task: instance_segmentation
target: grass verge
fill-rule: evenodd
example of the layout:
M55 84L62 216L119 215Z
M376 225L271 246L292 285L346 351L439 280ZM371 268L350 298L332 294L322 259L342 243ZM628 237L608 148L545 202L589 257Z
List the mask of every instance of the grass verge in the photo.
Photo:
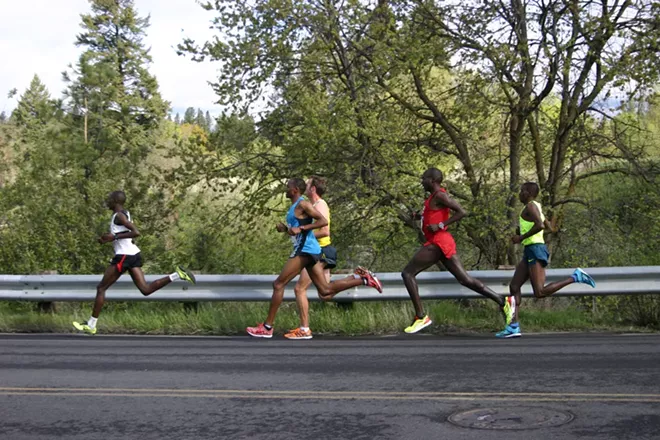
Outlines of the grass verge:
M199 303L196 310L185 310L181 303L138 302L134 303L107 303L98 322L99 333L108 334L243 335L245 327L264 321L269 306L265 303L235 302L213 303ZM410 324L414 310L409 302L362 302L347 306L331 303L312 303L310 309L311 328L315 334L344 335L395 334ZM606 313L598 313L567 298L554 298L542 301L526 300L519 315L523 332L584 331L649 331L648 328L631 325ZM463 301L425 301L425 308L435 323L423 332L441 334L470 333L494 333L504 326L495 305L484 300ZM84 321L90 316L91 303L57 303L56 313L44 313L36 310L36 304L27 302L0 302L0 332L47 332L65 333L74 331L71 325L72 320ZM275 324L276 334L280 335L298 325L296 304L287 302L282 305Z

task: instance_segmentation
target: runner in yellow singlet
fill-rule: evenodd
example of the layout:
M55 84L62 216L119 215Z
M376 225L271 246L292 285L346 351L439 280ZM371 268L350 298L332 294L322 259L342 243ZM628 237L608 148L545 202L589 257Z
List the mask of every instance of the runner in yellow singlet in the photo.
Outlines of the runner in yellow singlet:
M595 282L586 272L579 268L576 269L570 278L545 285L546 274L545 269L549 262L550 256L544 240L544 227L550 229L550 225L543 214L541 204L535 200L539 193L539 185L534 182L526 182L521 187L519 198L525 206L520 214L518 234L511 238L514 244L522 243L523 247L523 258L516 267L515 272L509 287L511 295L515 297L516 307L513 322L495 336L499 338L510 338L522 336L520 328L518 314L521 303L521 287L529 278L531 282L534 294L538 298L543 298L551 295L566 286L576 282L586 284L595 287Z

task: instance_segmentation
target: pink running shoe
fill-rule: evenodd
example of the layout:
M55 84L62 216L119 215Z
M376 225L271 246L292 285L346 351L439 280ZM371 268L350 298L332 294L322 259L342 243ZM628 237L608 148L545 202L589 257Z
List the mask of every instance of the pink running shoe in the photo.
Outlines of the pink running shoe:
M354 273L358 275L367 281L366 285L375 288L379 293L383 293L382 283L378 279L374 273L367 269L361 266L355 267Z
M253 337L266 338L272 338L273 334L273 327L269 330L265 327L263 323L259 323L256 327L247 327L246 330L249 335Z

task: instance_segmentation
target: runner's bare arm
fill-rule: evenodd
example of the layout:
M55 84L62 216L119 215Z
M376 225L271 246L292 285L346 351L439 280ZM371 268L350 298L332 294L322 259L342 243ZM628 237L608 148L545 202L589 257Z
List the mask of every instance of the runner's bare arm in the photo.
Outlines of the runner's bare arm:
M302 232L314 229L318 229L328 225L327 219L316 210L312 205L312 204L305 200L303 200L298 205L304 212L315 220L312 224L306 225L299 227L293 227L288 230L290 235L296 235Z
M445 228L450 225L461 220L467 213L463 207L459 203L444 192L438 191L434 197L433 201L435 202L436 206L444 206L448 207L452 212L453 210L453 214L444 224ZM432 232L437 232L440 228L436 225L432 225L428 225Z
M544 228L550 232L551 233L555 233L558 232L554 229L553 228L552 223L547 219L545 219L543 223L544 224Z
M106 233L101 236L98 240L101 244L114 241L116 239L125 239L138 237L140 234L139 232L133 223L129 221L125 214L118 212L115 218L116 223L125 226L129 231L119 233L114 235L110 233Z
M115 234L116 238L124 239L133 238L140 236L140 233L136 227L127 217L123 212L119 212L115 218L117 223L129 229L129 231L119 233Z
M329 216L329 208L326 202L321 202L316 205L316 209L326 220ZM314 230L314 234L317 239L327 237L329 236L329 226L327 225Z

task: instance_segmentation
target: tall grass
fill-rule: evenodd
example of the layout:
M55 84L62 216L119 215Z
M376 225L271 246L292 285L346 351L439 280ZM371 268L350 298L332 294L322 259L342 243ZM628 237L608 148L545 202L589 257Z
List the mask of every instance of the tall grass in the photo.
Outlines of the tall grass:
M227 335L244 334L245 327L264 321L268 306L265 302L256 303L246 302L200 303L197 308L186 310L181 303L107 303L99 319L98 328L101 334L174 334L197 335ZM310 309L310 324L314 334L349 335L380 334L396 334L409 325L414 314L410 302L387 302L383 301L345 305L333 303L312 303ZM541 301L526 300L520 314L523 332L560 331L643 330L621 319L601 313L595 313L589 308L563 297ZM58 303L56 313L44 313L36 310L35 304L23 302L0 302L0 332L73 332L71 321L88 319L91 309L90 303ZM425 301L425 308L435 323L425 333L494 332L503 328L502 319L495 305L484 300L472 300L468 302L450 301ZM295 303L283 303L275 323L276 334L281 334L299 325Z

